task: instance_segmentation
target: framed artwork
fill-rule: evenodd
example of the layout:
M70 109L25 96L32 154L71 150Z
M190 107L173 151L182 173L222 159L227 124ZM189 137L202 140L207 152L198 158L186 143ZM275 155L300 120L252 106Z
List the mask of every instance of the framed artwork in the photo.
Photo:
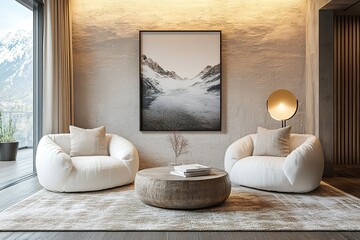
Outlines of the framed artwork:
M221 131L221 31L139 31L140 52L139 56L140 94L140 131Z

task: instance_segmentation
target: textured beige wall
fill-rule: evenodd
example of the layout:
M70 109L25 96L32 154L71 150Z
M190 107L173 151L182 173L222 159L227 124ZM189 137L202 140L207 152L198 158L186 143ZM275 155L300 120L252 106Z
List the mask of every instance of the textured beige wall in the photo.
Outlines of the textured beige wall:
M305 133L305 25L305 0L232 0L195 0L191 1L169 0L148 1L144 0L72 0L73 18L74 71L75 85L75 125L89 128L105 124L108 132L116 133L132 141L138 148L141 159L141 167L165 165L172 160L173 156L166 138L167 133L139 132L139 121L138 30L222 30L222 71L222 105L223 109L222 122L222 132L193 132L184 134L190 141L191 153L183 157L183 162L197 162L223 168L223 160L226 149L232 142L247 134L256 132L257 126L272 128L281 127L280 123L272 119L266 111L266 98L274 91L280 88L284 88L294 92L298 99L300 107L295 117L287 123L293 127L293 132Z
M306 92L306 132L312 134L319 136L319 9L332 0L306 0Z

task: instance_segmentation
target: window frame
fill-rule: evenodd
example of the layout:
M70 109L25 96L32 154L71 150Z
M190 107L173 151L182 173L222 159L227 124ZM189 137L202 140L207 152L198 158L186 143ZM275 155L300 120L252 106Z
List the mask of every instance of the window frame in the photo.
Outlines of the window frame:
M42 123L43 109L42 104L43 100L42 96L43 90L43 18L44 14L43 9L43 2L40 0L16 0L16 1L29 9L33 11L33 173L31 174L36 174L36 152L39 141L42 135Z
M43 9L43 3L37 0L32 0L33 8L33 34L34 38L33 57L33 95L33 154L33 173L36 173L36 152L38 143L42 136L42 132L43 102L43 24L43 19L44 14Z

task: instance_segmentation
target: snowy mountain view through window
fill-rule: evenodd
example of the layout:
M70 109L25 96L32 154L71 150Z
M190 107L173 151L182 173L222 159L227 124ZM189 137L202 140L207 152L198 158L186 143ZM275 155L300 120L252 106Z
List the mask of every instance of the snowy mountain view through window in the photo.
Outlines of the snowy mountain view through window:
M19 147L33 146L33 26L33 12L14 0L1 0L0 3L0 110L2 114L2 118L3 124L7 124L9 119L11 118L16 127L15 137L19 143Z

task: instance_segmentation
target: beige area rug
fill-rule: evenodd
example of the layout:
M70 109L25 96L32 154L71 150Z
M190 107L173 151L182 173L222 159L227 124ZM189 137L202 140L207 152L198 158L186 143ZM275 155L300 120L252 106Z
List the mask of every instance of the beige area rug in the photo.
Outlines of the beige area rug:
M146 205L137 199L132 185L103 191L84 193L55 193L42 190L0 213L0 230L138 230L165 230L170 231L177 230L181 231L200 230L230 231L235 230L360 230L360 200L323 182L318 189L308 194L285 194L262 191L241 187L233 187L231 195L225 203L217 207L193 211L171 210L157 208Z

